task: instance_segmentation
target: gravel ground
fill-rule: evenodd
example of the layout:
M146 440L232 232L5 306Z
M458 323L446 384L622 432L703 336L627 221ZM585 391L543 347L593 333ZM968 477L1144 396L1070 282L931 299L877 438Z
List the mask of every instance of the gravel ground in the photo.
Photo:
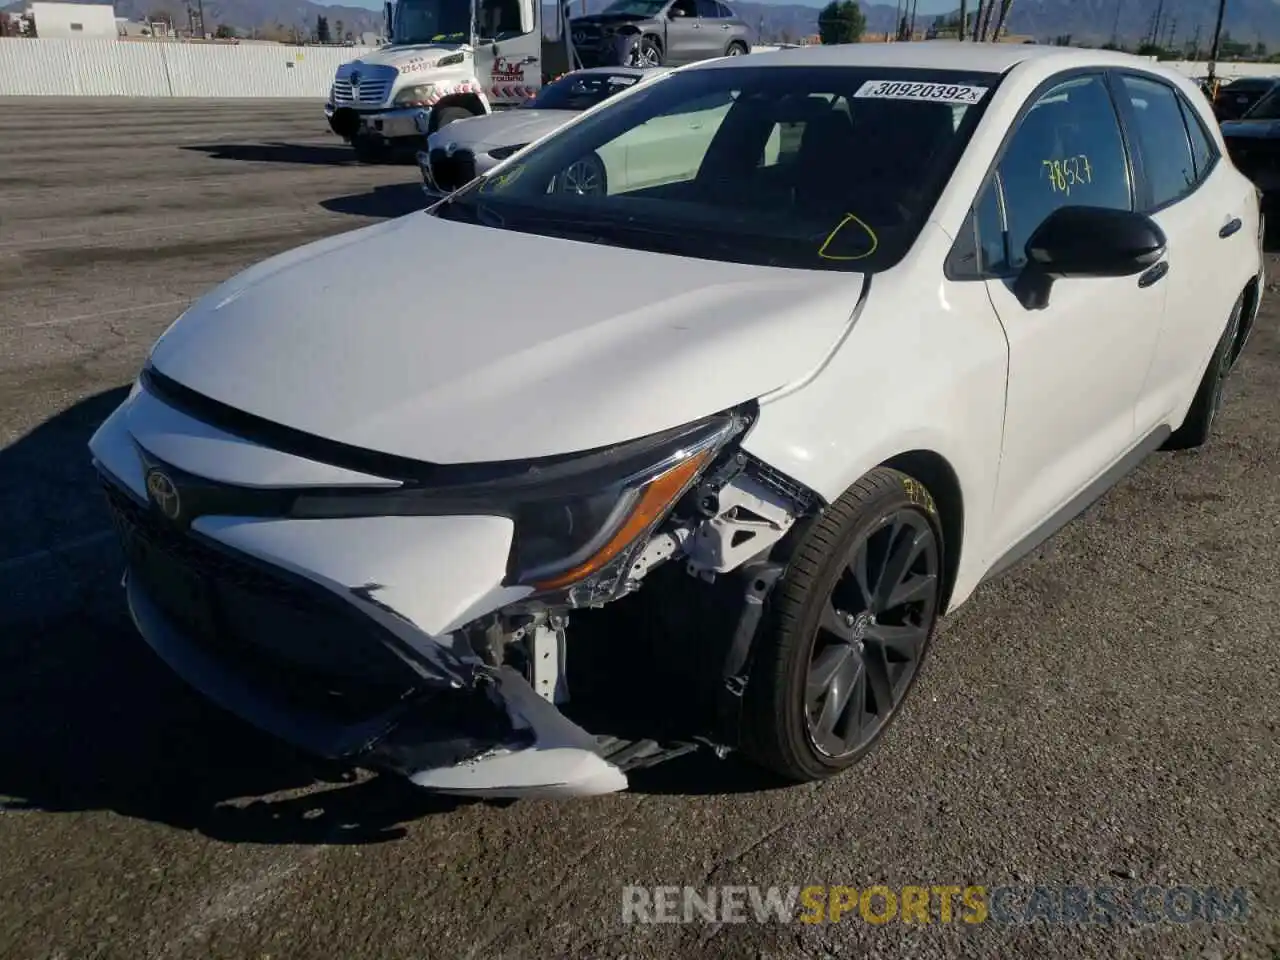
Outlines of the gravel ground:
M575 802L455 803L316 765L207 705L172 678L134 635L122 612L118 559L88 468L85 442L123 393L152 341L192 298L249 263L304 242L421 207L413 166L358 166L325 126L320 104L0 100L0 626L0 935L4 958L175 957L828 957L833 956L1280 957L1280 798L1277 616L1280 612L1279 293L1273 294L1231 384L1215 441L1202 452L1156 456L1015 573L983 589L943 627L921 684L881 748L851 774L819 786L766 790L735 762L692 756L656 769L626 794ZM1116 886L1123 902L1143 885L1248 888L1251 910L1245 923L1006 924L987 923L941 922L935 897L931 924L867 923L856 909L838 923L625 924L621 913L624 886L1017 886L1020 909L1033 886Z

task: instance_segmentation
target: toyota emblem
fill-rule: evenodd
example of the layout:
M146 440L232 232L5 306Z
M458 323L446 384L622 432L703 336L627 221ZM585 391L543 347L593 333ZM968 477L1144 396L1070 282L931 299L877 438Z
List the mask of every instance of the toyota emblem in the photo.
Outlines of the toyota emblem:
M453 157L458 149L458 142L451 142L446 145L445 151L447 157Z
M578 31L573 34L573 41L578 44L583 44L587 37L585 32L581 31Z
M175 520L180 516L181 508L178 490L169 476L157 469L153 469L146 475L146 489L151 500L165 517L171 520Z

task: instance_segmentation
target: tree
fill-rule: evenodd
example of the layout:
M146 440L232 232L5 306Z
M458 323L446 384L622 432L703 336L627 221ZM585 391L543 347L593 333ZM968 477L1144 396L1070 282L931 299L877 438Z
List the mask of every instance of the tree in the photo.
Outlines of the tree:
M865 30L866 23L864 15L856 0L832 0L821 11L818 18L819 34L821 43L827 45L853 43L859 42Z
M215 38L220 39L234 39L237 35L235 28L225 24L218 24L214 33Z
M328 20L326 16L321 15L317 17L316 30L316 40L322 44L327 44L331 42L331 35Z
M342 20L337 20L335 24L334 37L334 41L339 43L345 38L344 24Z

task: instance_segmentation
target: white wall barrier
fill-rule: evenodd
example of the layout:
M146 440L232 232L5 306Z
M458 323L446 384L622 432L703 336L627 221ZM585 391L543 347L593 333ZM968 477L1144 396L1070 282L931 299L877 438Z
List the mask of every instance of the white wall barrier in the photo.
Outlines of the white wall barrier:
M221 98L326 98L337 66L372 51L365 47L301 47L278 44L209 44L154 41L124 42L108 39L0 38L0 96L112 96ZM1220 78L1280 75L1280 64L1220 63L1216 72ZM1207 74L1207 63L1179 61L1164 64L1189 76L1199 77Z
M195 44L158 41L132 42L106 40L0 38L0 96L111 96L227 98L326 98L337 67L372 50L364 47L299 47L280 44Z

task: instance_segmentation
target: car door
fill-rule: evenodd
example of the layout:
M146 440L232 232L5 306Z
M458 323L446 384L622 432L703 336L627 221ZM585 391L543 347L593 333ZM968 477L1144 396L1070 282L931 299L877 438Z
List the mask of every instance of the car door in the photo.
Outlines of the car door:
M997 557L1036 532L1136 444L1135 406L1153 356L1164 310L1166 286L1150 277L1064 279L1055 282L1046 308L1028 311L1013 293L1013 281L1025 264L1027 239L1053 210L1070 204L1133 210L1133 177L1117 114L1103 71L1073 74L1044 86L1032 99L1012 130L978 206L978 222L988 224L982 238L988 294L1007 335L1009 354L1006 419L994 510L992 555Z
M668 66L685 65L701 58L697 54L702 34L697 12L696 0L675 0L667 10L665 62Z
M699 22L699 55L701 60L722 56L731 38L731 21L724 15L728 12L714 0L696 0Z
M1138 429L1154 427L1185 407L1200 380L1240 290L1222 281L1239 272L1232 267L1247 258L1257 240L1253 230L1245 228L1252 192L1220 168L1218 151L1194 108L1172 84L1161 78L1134 70L1115 73L1114 91L1133 144L1139 183L1138 206L1162 227L1168 241L1168 311L1149 377L1136 413Z

